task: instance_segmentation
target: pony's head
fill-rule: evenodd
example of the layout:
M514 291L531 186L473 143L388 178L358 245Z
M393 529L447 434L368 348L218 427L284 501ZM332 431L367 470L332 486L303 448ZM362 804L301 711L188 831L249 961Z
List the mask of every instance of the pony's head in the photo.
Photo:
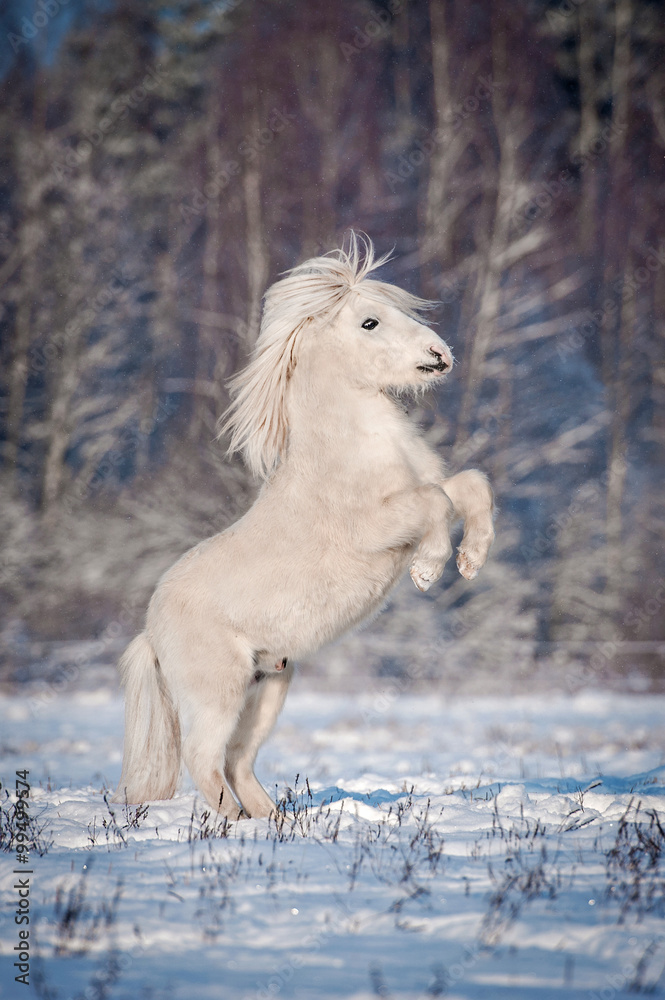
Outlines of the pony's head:
M287 448L286 392L299 358L320 358L321 364L335 365L330 375L376 391L426 388L451 370L453 360L449 347L421 321L422 313L436 305L397 287L366 277L387 261L389 254L375 261L372 241L351 235L349 250L339 249L296 266L267 290L260 332L249 364L229 381L232 402L222 419L220 435L230 431L229 453L241 450L253 473L265 477L271 473Z

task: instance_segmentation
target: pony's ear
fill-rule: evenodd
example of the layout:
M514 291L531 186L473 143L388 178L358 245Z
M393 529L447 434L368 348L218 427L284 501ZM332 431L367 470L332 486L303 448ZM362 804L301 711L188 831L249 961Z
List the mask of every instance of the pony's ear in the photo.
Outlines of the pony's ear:
M219 436L231 432L228 454L241 451L252 472L259 477L267 478L284 455L288 441L288 428L285 400L288 382L296 366L298 342L303 329L311 322L309 316L290 331L278 318L272 322L264 316L264 322L249 364L228 382L233 401L220 420Z

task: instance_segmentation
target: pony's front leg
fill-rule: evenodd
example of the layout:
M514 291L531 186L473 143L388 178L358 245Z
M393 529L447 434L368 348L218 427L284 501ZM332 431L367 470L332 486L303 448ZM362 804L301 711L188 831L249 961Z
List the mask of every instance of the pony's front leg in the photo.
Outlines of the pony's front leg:
M440 484L430 483L397 491L384 497L370 521L363 525L362 536L362 547L365 551L393 549L417 546L410 567L410 574L417 588L425 592L442 575L443 569L452 552L450 537L450 527L455 517L454 506Z
M450 527L454 517L453 505L446 493L437 485L419 487L416 491L424 501L425 515L424 531L412 560L409 571L412 580L417 588L423 592L427 591L433 583L441 577L446 563L452 553L452 546L450 540Z
M443 481L442 486L452 502L456 516L464 519L464 535L458 550L456 561L460 574L469 580L473 580L485 562L494 537L493 519L494 505L492 490L485 475L477 470L467 470Z

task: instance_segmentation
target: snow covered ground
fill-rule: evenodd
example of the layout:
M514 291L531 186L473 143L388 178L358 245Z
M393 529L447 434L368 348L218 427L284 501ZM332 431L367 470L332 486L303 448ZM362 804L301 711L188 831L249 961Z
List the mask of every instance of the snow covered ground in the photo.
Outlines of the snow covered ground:
M139 812L106 805L104 794L120 776L123 703L112 682L91 690L72 687L42 701L22 695L0 697L2 782L13 792L16 771L29 770L31 816L41 833L30 854L30 982L33 994L47 998L144 998L256 1000L267 998L489 998L493 1000L626 997L665 986L664 882L665 762L662 740L665 697L595 692L496 698L402 696L380 683L361 697L314 691L296 680L277 729L259 758L258 772L265 786L290 799L284 824L248 820L215 837L215 823L187 782L175 800ZM16 845L2 855L1 998L32 995L14 980L14 947L17 943ZM3 788L4 824L13 822L11 804Z

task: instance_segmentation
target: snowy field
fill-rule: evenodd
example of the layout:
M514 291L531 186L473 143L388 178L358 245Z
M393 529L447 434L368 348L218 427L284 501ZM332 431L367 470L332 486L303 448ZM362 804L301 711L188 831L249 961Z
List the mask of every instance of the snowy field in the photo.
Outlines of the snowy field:
M23 696L0 697L3 846L0 996L59 998L262 1000L266 998L488 998L492 1000L625 997L664 991L665 763L662 740L665 697L596 692L500 698L399 696L382 691L380 682L363 697L316 692L297 679L277 728L258 760L258 775L285 803L279 823L249 820L221 830L187 783L175 800L139 810L106 805L105 795L120 775L123 703L113 683L62 692L43 702ZM29 770L32 843L30 854L30 988L14 982L13 949L17 943L16 816L12 807L15 771Z

